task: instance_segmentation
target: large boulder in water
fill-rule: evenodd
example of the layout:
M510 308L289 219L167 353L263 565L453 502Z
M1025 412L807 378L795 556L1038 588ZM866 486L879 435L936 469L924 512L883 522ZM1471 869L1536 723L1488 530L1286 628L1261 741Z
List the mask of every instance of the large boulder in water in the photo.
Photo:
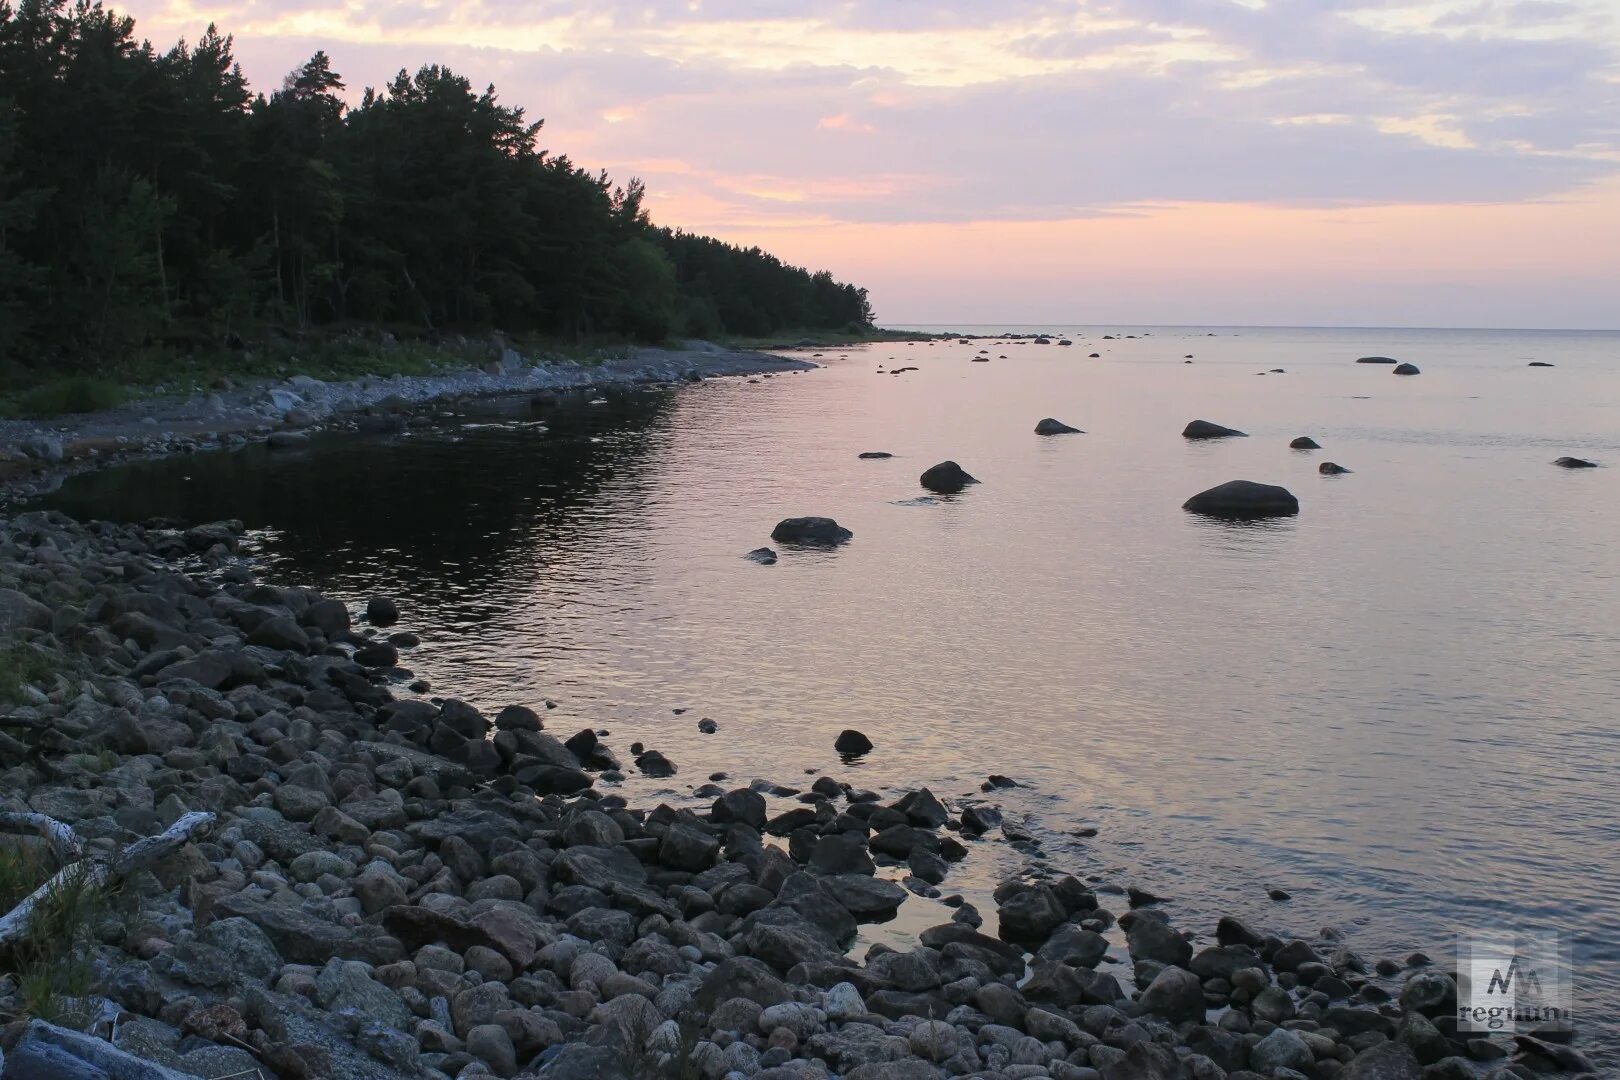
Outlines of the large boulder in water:
M771 535L773 540L780 543L839 544L852 539L852 531L838 525L834 519L823 517L800 517L781 520L775 527Z
M1368 356L1359 358L1356 362L1362 364L1395 365L1399 362L1396 359L1382 356Z
M1416 375L1420 374L1420 369L1415 365L1408 363L1401 363L1392 369L1392 373L1398 375Z
M1188 423L1182 433L1184 438L1194 440L1223 438L1228 437L1246 437L1246 433L1241 431L1203 420L1195 420Z
M1298 499L1283 487L1242 480L1234 480L1197 494L1184 503L1183 510L1214 516L1237 518L1255 518L1296 515L1299 511Z
M1301 436L1292 440L1289 445L1291 449L1300 450L1310 450L1321 449L1321 446L1313 439L1307 436Z
M1598 463L1588 460L1570 456L1564 456L1555 460L1554 464L1560 467L1572 469L1596 468Z
M1049 417L1039 421L1035 428L1035 433L1039 435L1053 435L1069 433L1083 433L1081 429L1076 428Z
M967 473L955 461L944 461L930 468L921 475L920 482L923 487L933 492L943 494L951 494L959 492L967 485L980 483L979 481Z
M854 729L844 729L835 740L835 752L846 755L857 755L864 754L872 750L873 745L869 738L859 731Z
M1324 462L1319 465L1318 471L1322 475L1342 475L1350 473L1352 470L1332 462Z

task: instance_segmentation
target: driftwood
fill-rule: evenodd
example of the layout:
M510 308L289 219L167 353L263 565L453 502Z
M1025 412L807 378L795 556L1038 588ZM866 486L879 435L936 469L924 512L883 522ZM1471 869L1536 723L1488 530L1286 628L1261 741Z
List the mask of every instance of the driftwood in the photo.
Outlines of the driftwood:
M54 722L46 719L26 716L0 715L0 727L24 728L34 730L44 730L50 728Z
M70 863L82 857L83 851L80 840L70 827L44 814L31 812L2 812L0 816L0 831L16 833L31 833L40 835L47 841L59 864Z
M145 838L130 845L108 860L80 859L68 864L0 919L0 948L8 947L27 938L33 911L57 890L68 884L89 888L111 885L136 872L150 868L191 840L193 835L207 829L215 821L215 815L208 812L191 812L184 815L161 834ZM52 830L71 831L67 826L46 817ZM20 815L31 817L44 815Z

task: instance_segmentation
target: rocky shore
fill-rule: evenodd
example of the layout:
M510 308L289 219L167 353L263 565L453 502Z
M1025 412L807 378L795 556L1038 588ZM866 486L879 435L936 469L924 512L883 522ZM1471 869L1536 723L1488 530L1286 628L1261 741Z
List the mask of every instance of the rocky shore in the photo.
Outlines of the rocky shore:
M280 381L254 381L151 397L109 411L36 420L0 420L0 498L24 497L51 488L66 476L124 460L272 440L294 445L310 432L340 426L380 434L404 429L412 412L438 401L509 394L548 393L700 380L705 377L773 374L811 370L819 365L804 360L692 341L680 350L637 346L596 364L529 358L509 348L492 348L492 359L481 367L420 376L373 376L347 381L326 381L302 374Z
M1400 961L1359 956L1335 931L1299 935L1226 918L1213 927L1175 927L1169 906L1144 893L1105 894L1039 860L995 890L995 912L944 896L955 913L904 950L878 946L850 957L859 924L889 918L911 891L937 896L981 844L1029 839L1003 832L992 778L982 801L947 806L926 789L878 794L820 775L805 791L768 784L714 789L706 807L629 807L608 783L616 769L670 767L660 752L631 746L636 764L623 767L607 736L560 720L540 702L514 702L490 716L457 699L395 695L414 637L408 601L334 596L256 580L232 521L180 528L80 524L53 513L0 518L0 633L14 702L0 711L0 818L6 850L32 851L47 877L64 860L117 881L116 897L83 915L86 985L49 1005L57 1024L30 1018L28 985L13 954L0 967L4 1078L428 1080L444 1077L928 1080L965 1076L999 1080L1409 1080L1595 1073L1566 1028L1514 1038L1458 1032L1454 978L1421 954Z

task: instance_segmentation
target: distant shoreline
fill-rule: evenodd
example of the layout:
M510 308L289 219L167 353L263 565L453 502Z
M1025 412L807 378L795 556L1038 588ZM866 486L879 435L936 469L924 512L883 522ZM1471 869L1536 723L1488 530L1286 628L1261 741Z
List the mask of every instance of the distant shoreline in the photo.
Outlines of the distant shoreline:
M367 375L350 379L323 380L301 373L282 379L255 379L210 391L200 388L187 396L144 395L109 409L0 421L0 501L13 501L53 490L65 477L136 459L277 440L291 447L317 430L345 427L380 433L405 429L409 412L445 400L504 395L566 393L598 388L679 383L713 377L799 373L819 366L808 360L695 341L682 348L629 347L593 362L551 358L533 361L508 348L497 362L423 375Z

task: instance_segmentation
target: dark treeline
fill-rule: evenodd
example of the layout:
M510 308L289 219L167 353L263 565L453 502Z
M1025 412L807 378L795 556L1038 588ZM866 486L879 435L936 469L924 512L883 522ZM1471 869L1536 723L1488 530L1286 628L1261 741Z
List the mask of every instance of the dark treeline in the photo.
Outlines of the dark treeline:
M651 225L638 180L619 187L536 145L541 125L445 67L427 66L345 105L343 80L319 52L269 96L252 93L232 55L232 40L213 31L162 53L136 38L133 20L85 1L0 0L0 359L55 369L92 368L140 349L224 343L269 327L295 331L369 324L433 333L492 329L566 337L617 336L652 342L679 335L766 334L785 329L839 329L871 323L865 291L785 264L766 253Z

